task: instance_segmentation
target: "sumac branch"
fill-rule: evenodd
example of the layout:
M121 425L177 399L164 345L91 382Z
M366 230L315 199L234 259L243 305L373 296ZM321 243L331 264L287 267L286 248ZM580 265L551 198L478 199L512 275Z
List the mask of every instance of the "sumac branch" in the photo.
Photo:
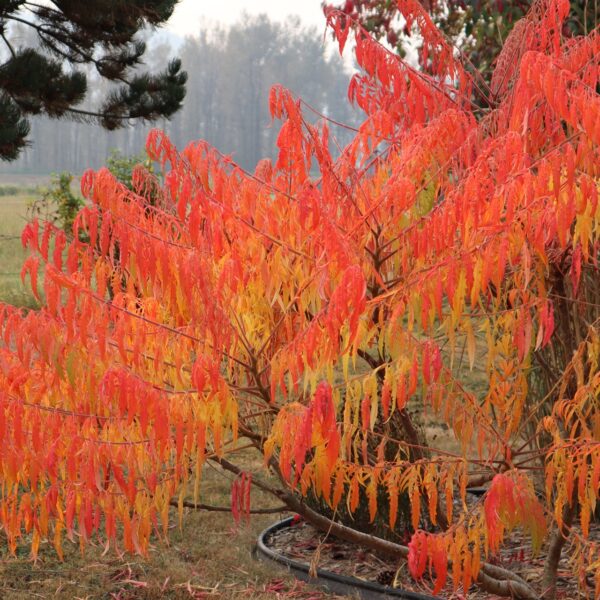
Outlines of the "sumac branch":
M401 2L399 8L421 33L432 57L429 70L416 70L375 42L349 16L330 10L327 21L342 45L351 38L361 70L350 83L350 98L367 114L353 141L334 157L328 122L310 126L300 101L278 86L269 98L272 115L282 121L276 164L264 160L249 174L202 141L178 151L162 131L151 132L146 149L166 170L165 185L158 196L150 174L138 172L129 191L105 169L85 175L81 189L90 203L77 215L69 241L51 226L32 221L22 235L33 256L22 270L45 301L42 310L28 313L1 305L0 390L0 523L12 552L26 535L36 556L41 539L51 539L60 555L64 536L85 543L92 537L145 554L151 535L166 536L171 502L183 509L188 488L198 501L202 467L210 460L236 476L232 506L236 519L252 513L250 481L322 527L332 527L328 518L299 498L318 496L321 507L353 513L364 508L371 521L386 519L388 528L408 527L413 540L401 547L338 523L332 531L408 559L413 576L432 575L436 591L448 583L466 591L473 582L491 591L523 598L554 597L558 559L566 543L578 580L594 579L595 597L600 597L600 550L589 534L600 487L600 209L598 203L600 100L597 90L600 49L599 32L563 40L560 25L568 13L568 1L539 1L509 39L497 62L495 108L484 115L471 101L474 76L444 43L417 2ZM544 547L548 557L544 581L535 589L517 576L488 562L517 527L531 539L531 552ZM244 471L231 457L241 444L257 449L278 483ZM443 445L429 438L419 419L424 415L448 429ZM490 485L483 502L466 503L466 489L473 482ZM52 239L63 251L48 252ZM406 497L410 512L400 514Z

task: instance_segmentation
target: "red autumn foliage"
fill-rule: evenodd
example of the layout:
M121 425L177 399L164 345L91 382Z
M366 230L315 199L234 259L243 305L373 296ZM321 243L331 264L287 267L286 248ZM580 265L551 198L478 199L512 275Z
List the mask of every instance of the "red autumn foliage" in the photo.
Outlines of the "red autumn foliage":
M280 483L270 485L254 473L251 481L323 525L297 498L315 493L334 510L342 501L355 513L363 491L372 521L380 513L380 490L387 490L390 528L397 527L399 495L410 497L413 535L409 548L396 546L416 578L431 571L436 591L449 582L466 591L474 581L488 590L522 598L552 597L557 570L549 560L540 591L486 562L517 526L532 537L533 551L544 541L560 555L567 536L573 566L583 582L590 575L600 596L600 548L589 535L600 479L600 345L598 304L600 99L597 93L599 33L563 40L560 25L568 12L568 1L540 1L507 41L494 76L494 110L485 112L471 101L476 76L462 65L417 2L400 2L399 9L420 30L431 58L428 71L418 71L376 43L345 14L329 11L328 20L342 47L352 37L361 72L353 77L348 96L367 114L353 141L333 157L329 124L310 125L306 105L279 86L271 92L271 114L283 121L276 164L264 160L249 174L201 141L178 152L162 132L151 133L147 151L167 172L161 195L145 196L149 177L140 175L134 192L123 187L105 169L85 175L81 187L89 202L76 219L70 242L50 225L29 224L22 239L34 254L22 268L35 290L38 263L43 265L44 308L32 313L1 305L0 392L0 522L12 552L27 534L34 557L42 538L50 538L60 554L64 534L85 543L92 537L145 554L151 535L166 536L171 498L178 495L180 511L189 485L198 498L201 469L209 460L236 474L231 508L236 516L249 514L249 477L232 461L242 438L260 452ZM414 412L426 413L449 430L452 440L439 448L414 424ZM552 385L537 395L531 378L536 363L549 368ZM491 483L483 503L466 503L467 486Z

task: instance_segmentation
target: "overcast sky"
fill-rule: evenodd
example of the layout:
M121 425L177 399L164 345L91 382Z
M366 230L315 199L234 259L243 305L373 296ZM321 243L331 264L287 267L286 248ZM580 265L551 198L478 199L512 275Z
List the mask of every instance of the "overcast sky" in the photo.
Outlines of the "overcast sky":
M180 0L171 18L166 26L167 29L181 36L194 35L201 25L213 22L220 22L227 25L235 23L245 10L250 15L265 13L273 20L283 21L290 15L298 15L304 24L316 26L321 34L325 27L325 21L321 6L321 0Z

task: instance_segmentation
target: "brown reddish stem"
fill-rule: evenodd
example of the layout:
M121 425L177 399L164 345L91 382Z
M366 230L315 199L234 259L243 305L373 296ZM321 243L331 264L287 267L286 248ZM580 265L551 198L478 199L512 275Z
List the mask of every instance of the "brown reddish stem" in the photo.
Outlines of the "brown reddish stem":
M196 503L184 500L181 504L184 507L199 510L203 510L211 512L231 512L231 507L209 505L202 503ZM277 507L260 509L250 509L250 514L276 514L290 511L286 504ZM176 507L180 506L178 499L172 499L169 505Z
M562 518L562 526L554 529L550 537L547 556L545 561L542 582L543 591L542 598L545 600L555 600L556 596L557 571L563 548L567 540L569 533L569 529L575 514L575 505L570 506L564 506Z

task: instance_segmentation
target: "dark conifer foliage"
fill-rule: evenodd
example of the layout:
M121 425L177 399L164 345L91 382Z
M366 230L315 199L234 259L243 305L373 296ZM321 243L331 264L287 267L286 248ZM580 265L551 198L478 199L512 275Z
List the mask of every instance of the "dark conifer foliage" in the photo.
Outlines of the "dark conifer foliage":
M8 51L6 62L0 65L0 160L14 160L26 143L29 130L27 115L45 114L53 118L67 117L99 121L107 130L122 127L131 119L154 120L174 114L181 106L185 93L186 73L181 70L181 62L177 59L170 61L163 72L155 74L131 72L140 62L147 47L135 36L144 26L157 26L165 22L171 15L178 0L57 0L46 5L26 0L0 0L0 35ZM78 108L88 92L86 76L77 66L93 64L100 76L117 84L96 110ZM39 46L21 48L11 41L10 22L33 28L37 34Z

